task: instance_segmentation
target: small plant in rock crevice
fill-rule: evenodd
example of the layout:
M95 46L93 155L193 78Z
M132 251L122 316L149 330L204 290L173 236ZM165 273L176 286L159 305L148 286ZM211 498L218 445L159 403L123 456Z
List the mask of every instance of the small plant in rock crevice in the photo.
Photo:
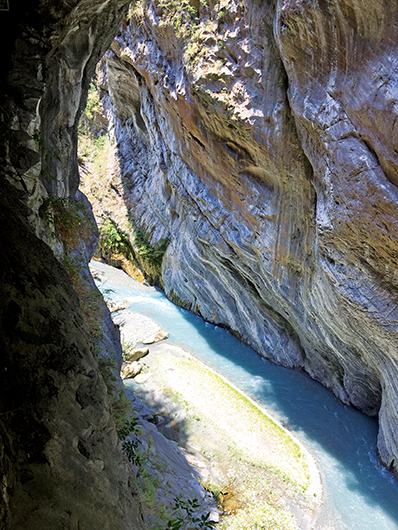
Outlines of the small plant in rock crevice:
M166 17L171 23L177 36L180 37L187 33L191 33L194 29L195 25L197 25L199 21L198 15L199 15L198 9L193 6L189 0L182 0L178 1L174 0L160 0L159 5L164 11Z
M141 462L141 458L138 452L139 442L138 440L128 440L127 437L131 434L138 436L139 432L138 422L137 418L133 416L118 431L118 435L122 442L122 447L123 451L128 459L132 464L136 466L140 466Z
M190 499L186 500L179 497L174 497L173 513L174 511L173 518L168 523L166 530L178 530L182 529L187 530L195 530L199 529L204 530L209 530L216 527L216 523L210 519L210 513L204 514L197 516L196 514L200 508L200 504L197 498Z

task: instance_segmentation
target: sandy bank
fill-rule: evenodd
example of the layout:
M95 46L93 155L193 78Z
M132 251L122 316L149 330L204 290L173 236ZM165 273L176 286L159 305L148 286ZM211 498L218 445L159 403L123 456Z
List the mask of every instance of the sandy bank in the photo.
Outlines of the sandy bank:
M322 489L320 477L315 461L304 446L262 408L226 379L182 349L165 341L150 346L150 354L140 361L145 369L137 380L126 380L125 384L149 407L157 413L159 430L184 448L187 459L199 471L203 483L211 490L226 494L219 501L224 512L230 516L223 518L222 528L255 528L256 520L263 518L274 522L276 528L287 529L299 528L307 530L314 527L314 520L322 498Z

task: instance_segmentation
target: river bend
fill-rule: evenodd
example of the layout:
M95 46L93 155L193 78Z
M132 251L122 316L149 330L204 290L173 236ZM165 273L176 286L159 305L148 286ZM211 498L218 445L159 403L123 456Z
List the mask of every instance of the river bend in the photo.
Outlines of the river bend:
M205 322L200 318L172 304L160 290L139 284L120 271L98 262L91 262L92 272L105 273L106 281L97 281L98 286L105 296L115 301L128 299L131 303L130 310L149 316L169 332L169 340L185 349L229 380L273 415L305 445L315 457L322 476L324 491L324 506L316 529L329 530L398 530L398 481L380 465L376 453L377 422L354 409L343 405L327 390L304 373L276 366L264 359L225 330Z

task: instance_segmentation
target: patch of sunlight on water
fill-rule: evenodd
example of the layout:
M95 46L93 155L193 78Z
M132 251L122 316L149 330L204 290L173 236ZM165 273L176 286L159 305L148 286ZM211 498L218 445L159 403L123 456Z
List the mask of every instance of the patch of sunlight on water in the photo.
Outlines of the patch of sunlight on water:
M303 373L276 366L267 361L223 329L205 322L200 318L174 305L158 290L140 285L122 272L97 262L92 262L92 269L98 273L105 272L108 278L107 282L98 282L98 287L112 300L127 300L131 302L130 310L144 314L157 322L169 332L169 340L189 351L196 357L227 378L237 387L254 399L300 439L314 455L322 475L325 498L324 507L318 529L351 530L398 530L398 481L380 465L376 455L377 422L355 410L340 403L330 392Z

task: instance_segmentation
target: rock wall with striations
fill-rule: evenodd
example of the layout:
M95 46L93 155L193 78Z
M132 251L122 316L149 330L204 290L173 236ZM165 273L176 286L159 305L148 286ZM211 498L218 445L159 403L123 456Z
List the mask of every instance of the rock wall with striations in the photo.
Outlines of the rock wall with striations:
M90 336L79 308L79 301L66 270L57 260L48 246L37 238L26 221L27 212L18 195L6 182L2 181L2 191L0 212L2 260L0 272L0 348L1 354L0 377L0 475L1 479L0 516L1 528L39 530L46 528L91 530L97 528L112 530L137 530L145 528L134 477L129 463L122 453L108 401L107 390L99 371Z
M370 5L364 0L246 2L191 2L181 9L173 3L160 0L138 2L99 69L102 99L117 150L118 175L109 192L133 216L135 224L151 232L152 242L171 238L163 262L163 285L170 298L215 323L227 326L261 354L285 366L301 368L333 391L344 403L351 404L370 415L379 415L380 425L378 444L381 461L398 474L397 339L398 157L395 136L398 67L396 50L398 10L393 2L376 0Z

